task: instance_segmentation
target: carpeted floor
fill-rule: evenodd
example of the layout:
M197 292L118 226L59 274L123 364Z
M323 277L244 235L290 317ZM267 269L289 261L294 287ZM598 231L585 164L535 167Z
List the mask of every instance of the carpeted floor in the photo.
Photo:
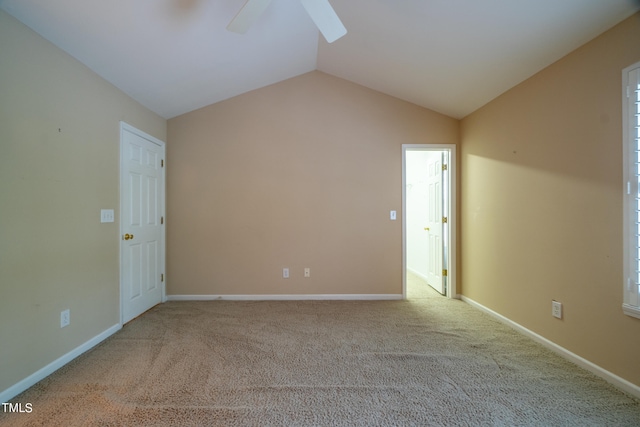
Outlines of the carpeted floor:
M112 337L11 401L33 404L32 414L0 414L0 425L25 426L358 426L640 426L640 402L465 303L440 297L436 292L413 283L407 301L287 301L241 302L237 301L177 302L162 304L127 325Z

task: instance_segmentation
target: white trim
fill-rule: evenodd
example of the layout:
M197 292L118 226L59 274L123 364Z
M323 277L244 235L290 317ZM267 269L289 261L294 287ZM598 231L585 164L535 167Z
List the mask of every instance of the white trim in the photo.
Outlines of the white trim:
M426 281L428 280L426 275L423 274L412 268L408 267L407 266L406 270L415 275Z
M123 133L127 131L143 138L162 148L162 158L164 162L162 169L162 206L160 215L164 217L166 223L166 147L166 143L134 127L123 121L120 121L120 136L119 147L120 151L119 158L119 205L119 232L118 239L124 234L123 225L121 218L123 217L122 210L122 196L125 191L123 187L124 181L122 177L124 160L124 152L123 148L124 140ZM166 263L166 225L161 228L162 249L161 268L164 275L164 280L162 283L162 288L161 303L167 302L166 289L167 284ZM119 294L120 322L122 325L124 318L123 286L122 259L122 246L119 239Z
M449 214L448 218L449 232L449 242L447 258L449 262L448 268L447 287L447 298L459 299L460 295L458 294L456 273L457 269L457 247L456 243L457 239L457 180L456 182L457 169L456 144L402 144L402 293L403 299L407 299L406 273L407 267L406 244L406 151L448 151L449 155L448 174L449 172Z
M623 303L622 308L624 314L635 317L640 317L640 296L638 292L638 284L637 265L639 257L637 239L631 237L636 235L638 180L636 145L634 132L636 124L636 115L635 100L631 93L635 95L637 86L640 82L640 61L622 70L622 117L623 137L622 141L623 149L623 264Z
M635 306L627 304L622 304L623 311L626 315L638 318L640 318L640 307Z
M269 294L265 295L167 295L167 301L200 301L223 300L246 301L264 301L268 300L277 301L302 300L399 300L403 299L403 295L399 294Z
M7 402L14 397L26 390L84 353L97 345L109 337L122 328L122 324L116 324L77 347L49 364L0 393L0 402Z
M640 397L640 386L634 384L616 375L570 351L534 332L469 298L462 296L461 299L466 303L494 317L523 334L529 337L568 360L585 369L615 386L639 399Z

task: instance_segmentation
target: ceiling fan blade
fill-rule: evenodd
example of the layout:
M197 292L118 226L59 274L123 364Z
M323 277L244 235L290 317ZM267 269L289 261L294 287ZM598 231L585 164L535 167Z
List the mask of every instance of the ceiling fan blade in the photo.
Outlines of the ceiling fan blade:
M329 44L343 36L348 32L330 4L328 0L301 0L301 2L316 25Z
M247 0L243 7L227 26L227 30L238 33L243 34L252 26L267 7L270 4L271 0Z

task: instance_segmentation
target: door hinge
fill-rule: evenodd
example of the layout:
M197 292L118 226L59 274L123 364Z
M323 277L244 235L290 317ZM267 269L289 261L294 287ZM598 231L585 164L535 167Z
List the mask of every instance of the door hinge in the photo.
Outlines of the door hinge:
M161 159L161 167L164 167L164 159Z
M443 164L442 166L442 170L444 171L448 170L448 166L447 164Z
M442 223L448 223L448 219L447 217L443 217L442 219Z
M448 271L447 269L443 269L442 271L442 275L443 277L447 277L448 275Z
M626 97L629 98L630 98L630 86L627 86L626 89Z
M164 274L161 274L161 282L164 282Z
M163 223L164 225L164 218L165 217L161 216L161 222L160 220L162 226Z

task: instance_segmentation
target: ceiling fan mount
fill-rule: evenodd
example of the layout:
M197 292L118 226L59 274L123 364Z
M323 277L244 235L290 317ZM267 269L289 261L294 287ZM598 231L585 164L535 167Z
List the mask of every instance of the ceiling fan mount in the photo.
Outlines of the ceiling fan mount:
M328 0L300 0L303 6L328 43L331 43L336 40L345 35L347 31L332 7ZM228 25L227 28L230 31L243 34L253 25L264 11L268 7L272 0L248 0Z

